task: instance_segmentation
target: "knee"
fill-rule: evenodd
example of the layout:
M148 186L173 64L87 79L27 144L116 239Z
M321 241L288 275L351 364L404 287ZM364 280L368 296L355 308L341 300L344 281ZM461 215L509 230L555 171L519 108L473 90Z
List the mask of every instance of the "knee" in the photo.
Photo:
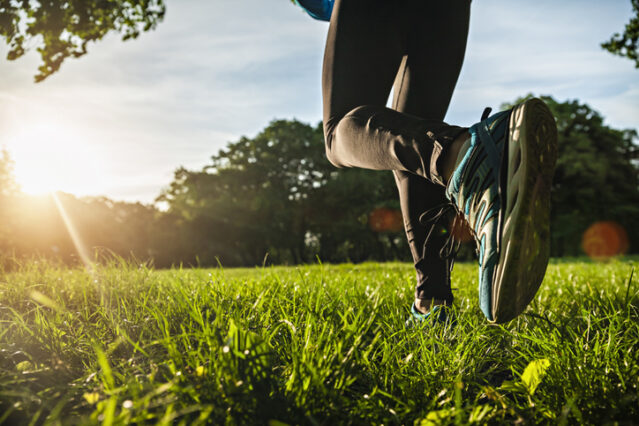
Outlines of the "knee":
M347 147L348 141L356 137L363 127L367 126L367 121L366 117L370 115L368 111L369 106L366 105L355 108L342 117L332 118L326 121L324 126L325 140L326 156L330 163L337 167L347 167L344 156L344 150L348 151Z
M340 126L344 118L338 119L333 118L325 122L324 126L325 142L325 155L329 162L334 166L338 168L344 167L337 153L337 145L341 139L340 132Z
M331 164L336 167L340 167L337 159L332 149L334 145L336 126L337 122L335 121L329 120L324 122L324 133L325 149L325 153L326 157Z
M326 143L325 149L325 153L326 157L330 163L334 166L338 168L342 168L343 167L339 161L339 160L332 150L330 146Z

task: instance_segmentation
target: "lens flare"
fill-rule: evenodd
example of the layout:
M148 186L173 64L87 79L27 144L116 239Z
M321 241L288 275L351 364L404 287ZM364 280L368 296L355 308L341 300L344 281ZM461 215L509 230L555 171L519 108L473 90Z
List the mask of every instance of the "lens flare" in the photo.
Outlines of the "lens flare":
M381 207L373 210L369 215L369 227L376 232L400 232L403 228L403 218L400 210Z
M56 193L54 191L51 195L60 214L71 238L78 254L85 267L89 271L93 271L93 263L91 260L85 245L82 240L80 235L66 211L62 202Z
M582 237L582 247L585 253L591 258L597 260L605 260L612 257L625 254L629 247L629 242L627 234L624 228L616 222L610 221L601 221L593 224L585 231Z

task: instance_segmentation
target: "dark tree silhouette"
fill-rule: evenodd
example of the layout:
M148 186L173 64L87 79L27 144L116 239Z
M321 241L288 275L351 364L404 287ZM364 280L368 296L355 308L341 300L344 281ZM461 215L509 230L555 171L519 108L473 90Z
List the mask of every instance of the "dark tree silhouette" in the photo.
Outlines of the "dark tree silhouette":
M14 164L7 150L3 148L0 151L0 254L7 251L13 246L14 240L12 231L16 218L15 212L12 210L10 201L19 193L19 187L16 182L15 177L13 172Z
M37 1L21 0L0 0L0 37L4 37L9 49L7 59L14 60L24 55L29 48L36 48L40 54L42 62L35 77L35 82L40 82L58 70L65 59L69 57L79 57L87 53L87 46L89 42L100 40L110 32L119 32L124 40L135 38L142 32L152 29L163 19L165 12L164 0L41 0Z
M626 25L622 34L616 33L611 37L611 39L601 44L603 48L616 55L628 58L635 63L635 67L639 69L639 0L631 0L633 11L633 15L630 20Z
M276 120L254 137L242 137L213 156L208 166L200 170L178 169L171 184L158 199L168 205L168 211L161 211L151 206L113 201L105 198L80 198L58 192L57 197L90 254L97 250L144 261L152 258L158 267L180 264L209 266L217 264L218 258L224 266L261 265L268 252L268 263L289 263L314 262L317 254L322 261L336 262L372 260L411 259L398 214L397 192L390 172L334 168L326 159L321 125L312 126L293 120ZM583 255L581 243L585 231L595 222L614 222L627 230L631 253L639 252L639 227L635 224L639 213L639 160L636 131L614 129L606 125L601 115L587 105L576 101L556 102L552 97L543 97L557 120L559 135L559 157L552 192L551 232L553 257ZM4 259L38 254L72 263L78 261L75 247L55 202L51 197L29 197L18 190L12 172L12 163L7 153L0 150L0 269ZM472 252L472 244L462 254L461 259L468 259Z
M0 151L0 197L14 195L19 191L19 187L15 179L14 172L14 163L7 150L3 148Z
M212 157L212 164L200 171L176 170L174 181L158 200L169 203L169 212L182 218L185 232L203 263L209 263L217 257L225 264L261 264L267 252L271 261L281 263L297 263L314 260L317 253L325 261L337 261L394 258L409 254L408 250L399 249L401 231L389 232L377 232L370 227L368 221L369 214L378 207L398 207L396 191L391 173L384 173L354 169L336 169L326 160L321 125L313 127L297 121L275 120L254 138L243 137Z
M636 161L639 152L636 144L637 132L629 129L623 130L614 129L604 124L603 117L589 106L576 100L559 102L548 96L541 96L552 112L557 122L559 155L552 190L551 235L552 256L575 256L583 254L581 246L582 235L592 223L609 220L618 223L628 232L631 245L630 250L635 253L639 248L639 229L636 225L636 219L639 215L639 168Z

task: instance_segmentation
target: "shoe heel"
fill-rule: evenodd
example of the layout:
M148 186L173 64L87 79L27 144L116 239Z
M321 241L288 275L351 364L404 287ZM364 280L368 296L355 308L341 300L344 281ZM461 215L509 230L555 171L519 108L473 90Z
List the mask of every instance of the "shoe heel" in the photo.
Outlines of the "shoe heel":
M500 247L500 258L493 285L493 304L492 309L494 322L501 323L511 320L523 312L535 295L544 277L550 253L550 191L557 155L557 133L555 121L550 111L543 101L533 98L514 108L509 122L507 188L504 219L501 230L501 240L509 244Z

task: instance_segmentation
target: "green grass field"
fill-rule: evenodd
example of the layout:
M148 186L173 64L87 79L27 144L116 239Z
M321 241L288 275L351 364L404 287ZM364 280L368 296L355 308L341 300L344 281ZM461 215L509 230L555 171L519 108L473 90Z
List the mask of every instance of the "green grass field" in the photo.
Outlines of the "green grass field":
M634 423L639 417L639 286L630 273L639 263L636 259L606 263L553 262L538 296L526 313L502 327L487 324L477 306L475 265L457 264L454 274L456 325L405 328L413 292L413 266L405 264L324 265L246 269L192 269L157 271L141 266L114 263L91 273L32 261L15 272L0 273L0 424L156 423L207 424L367 424L568 423Z

